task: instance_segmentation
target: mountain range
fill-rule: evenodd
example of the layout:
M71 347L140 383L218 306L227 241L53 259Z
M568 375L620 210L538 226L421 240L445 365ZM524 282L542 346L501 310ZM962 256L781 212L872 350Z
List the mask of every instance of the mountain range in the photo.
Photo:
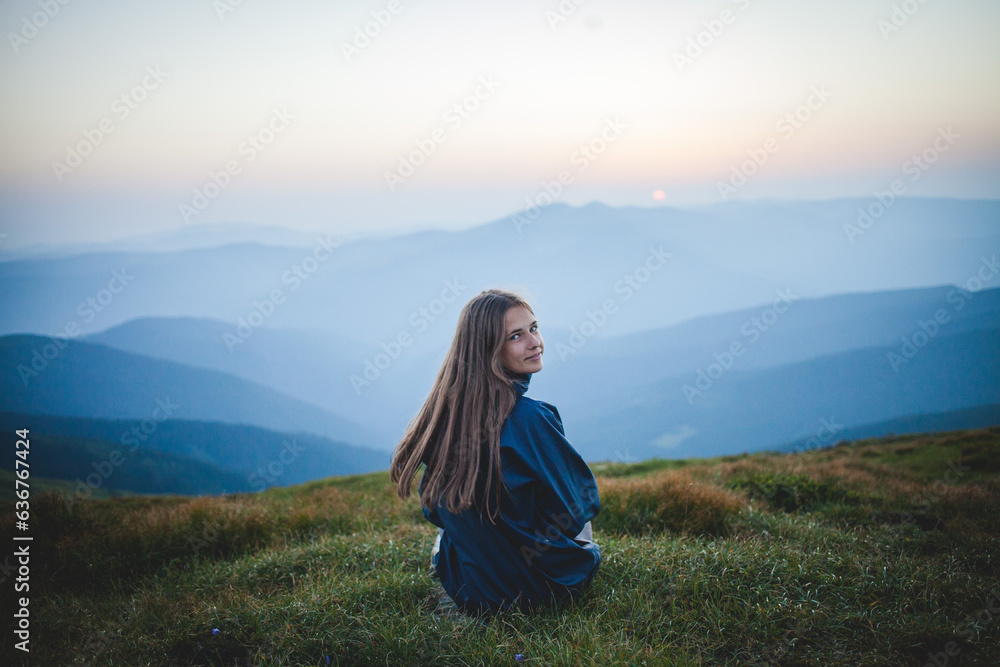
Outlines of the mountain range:
M532 377L528 395L557 405L571 441L588 461L703 456L834 441L851 434L880 435L919 425L969 429L995 419L1000 397L1000 281L995 255L1000 246L1000 202L902 198L876 225L846 233L865 201L735 203L694 210L549 206L532 220L521 214L457 232L432 231L338 243L331 234L306 235L228 227L209 239L190 232L139 239L94 253L77 247L8 257L1 262L0 411L43 426L38 433L80 460L107 454L122 423L157 420L157 437L135 453L177 471L204 464L218 483L197 482L205 489L244 488L255 457L241 448L247 443L312 438L325 457L303 467L303 475L342 474L388 466L387 456L423 402L447 348L462 304L487 286L512 288L530 299L545 339L545 367ZM214 447L197 433L214 433Z

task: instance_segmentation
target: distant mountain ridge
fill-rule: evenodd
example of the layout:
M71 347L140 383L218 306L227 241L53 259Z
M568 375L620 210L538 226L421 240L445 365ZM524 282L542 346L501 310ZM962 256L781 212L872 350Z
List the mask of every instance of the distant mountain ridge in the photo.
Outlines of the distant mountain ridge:
M978 407L932 414L912 415L874 424L869 424L848 428L838 428L839 425L833 424L825 431L812 436L772 448L779 452L795 452L827 446L842 441L854 441L891 435L947 432L951 431L986 428L1000 424L1000 404L992 404Z
M294 400L269 388L218 372L132 354L101 345L73 340L65 341L65 349L58 351L51 339L35 336L6 336L0 339L0 410L22 413L107 419L147 419L162 411L166 419L190 419L252 425L282 431L304 431L359 445L372 445L379 440L369 429L346 418ZM55 356L47 360L41 350L51 351ZM173 407L166 410L162 407L165 402Z
M1000 329L993 328L938 336L926 344L904 369L895 372L886 358L898 345L854 350L817 359L766 368L742 370L731 368L696 396L685 397L684 385L696 386L692 376L676 376L639 386L612 398L593 398L589 403L560 407L571 439L586 458L595 459L612 442L629 443L628 450L618 449L619 458L630 458L709 456L764 449L807 437L822 429L823 419L832 420L847 428L918 415L961 410L1000 403Z
M557 404L576 445L590 461L618 457L676 456L766 448L806 436L820 427L819 418L835 418L847 428L914 415L918 412L973 408L996 401L987 384L996 376L987 374L985 387L950 398L938 388L928 400L916 400L916 392L927 389L893 372L886 356L944 305L952 314L932 349L920 351L925 372L947 373L961 358L971 372L994 371L990 355L1000 356L990 342L1000 326L1000 288L962 295L962 308L956 312L948 299L958 288L942 287L797 300L765 331L753 328L756 342L740 331L769 305L698 319L678 326L609 338L592 338L563 360L557 346L568 342L571 332L546 333L546 367L533 377L529 394ZM247 342L246 356L228 354L215 338L225 325L201 321L142 320L94 336L148 354L192 359L282 387L302 387L302 393L327 399L337 379L347 412L387 427L384 443L395 443L424 397L440 362L439 355L416 355L395 375L372 388L382 393L353 397L345 379L357 361L336 355L337 341L324 347L324 334L265 330ZM747 350L704 395L685 402L683 388L696 386L698 378L733 341L741 341ZM858 411L848 399L863 396L876 377L887 397L871 399L871 411ZM773 409L759 404L758 396L793 396L782 400L786 414L776 421ZM973 359L960 347L938 347L939 342L978 331L980 335L960 339L974 346ZM892 406L893 396L911 396L899 406ZM744 410L746 405L758 405L759 412ZM829 388L816 395L817 382Z
M347 475L382 470L388 466L387 453L352 446L306 433L281 433L250 426L170 419L105 420L0 412L0 428L10 431L28 428L30 432L32 471L40 477L90 482L96 487L143 493L172 493L189 494L255 492L269 487L296 484L332 475ZM1 467L12 468L14 463L9 462Z
M308 247L321 232L300 231L272 225L259 225L244 223L207 223L194 225L185 225L177 229L147 234L100 243L59 244L35 245L3 250L0 254L0 261L31 259L45 259L102 253L135 252L165 253L186 250L215 248L228 245L253 244L276 247Z
M513 215L461 231L427 231L396 237L360 239L334 246L333 236L280 247L232 235L233 243L181 249L188 230L175 236L177 250L136 245L124 250L1 261L0 346L0 410L105 419L144 419L168 399L179 406L174 419L252 425L277 432L302 432L389 452L424 402L447 349L462 305L487 286L518 291L533 304L546 342L545 369L533 377L529 394L559 406L570 439L589 460L660 456L702 456L771 447L809 437L823 419L835 419L847 429L995 405L1000 321L1000 201L903 198L862 235L844 233L868 200L842 199L819 202L742 202L691 209L551 205L523 225Z
M700 318L674 326L608 338L582 338L581 348L573 349L572 330L552 330L541 320L546 343L546 368L532 379L532 387L571 413L589 413L594 403L601 404L661 378L689 374L692 383L697 371L713 362L713 354L726 350L735 341L743 341L747 349L734 368L746 370L783 365L855 350L892 344L940 307L957 288L943 287L831 296L818 299L798 299L765 331L752 327L756 341L740 332L768 306ZM440 364L441 352L412 355L395 361L386 376L359 396L348 381L371 351L364 344L326 333L261 328L235 353L229 353L221 339L228 325L211 320L144 318L83 338L131 352L216 370L269 386L302 401L354 416L381 432L386 442L396 442L419 407ZM972 294L961 311L954 313L945 330L952 333L1000 326L1000 288ZM588 381L595 376L603 378L599 384Z
M857 350L898 344L903 336L912 335L919 325L944 307L950 320L941 328L945 334L1000 328L1000 287L961 296L961 308L957 310L947 298L959 296L959 287L945 286L899 291L839 295L817 299L797 299L769 325L752 323L770 308L770 303L736 312L702 317L671 327L608 338L588 338L578 351L566 352L555 346L559 343L568 344L570 339L547 339L546 362L564 378L554 390L567 395L562 400L574 403L599 401L604 396L620 396L639 386L667 376L687 377L679 386L693 383L699 373L715 362L715 354L727 353L733 343L741 343L744 352L732 365L737 371L784 365ZM603 379L600 384L587 383L587 378L597 375ZM546 370L536 380L548 385ZM573 392L563 392L566 387L580 387Z
M367 406L351 386L349 375L359 372L357 361L372 353L364 343L326 332L260 328L231 352L223 337L234 330L231 325L216 320L188 318L141 318L80 339L132 353L225 373L269 387L298 400L324 409L363 418L373 431L388 437L375 419L379 413L365 410ZM388 406L380 406L378 410L384 413Z
M251 244L162 252L106 252L48 259L23 259L0 263L0 283L6 287L7 308L0 310L0 333L54 334L73 320L86 335L143 317L196 317L236 323L276 289L288 298L265 319L268 327L321 330L378 344L410 329L408 317L437 298L448 280L463 285L459 300L463 302L485 287L506 286L524 291L546 313L550 326L569 329L608 298L617 300L619 312L600 329L603 337L677 324L707 314L741 310L772 299L776 290L788 289L804 297L961 283L974 274L983 256L1000 251L1000 202L901 198L875 228L851 243L842 229L868 201L849 199L820 202L767 202L702 208L697 210L617 208L595 205L576 208L558 204L543 208L533 223L518 230L511 216L458 232L429 231L403 236L345 242L297 283L282 280L288 271L309 262L315 241L304 247L269 247ZM113 270L128 270L136 279L93 319L80 318L77 305L104 289ZM644 265L651 248L661 248L672 258L627 299L613 287ZM452 333L437 317L414 343L414 349L427 350L440 346ZM447 308L440 316L452 323L457 312Z

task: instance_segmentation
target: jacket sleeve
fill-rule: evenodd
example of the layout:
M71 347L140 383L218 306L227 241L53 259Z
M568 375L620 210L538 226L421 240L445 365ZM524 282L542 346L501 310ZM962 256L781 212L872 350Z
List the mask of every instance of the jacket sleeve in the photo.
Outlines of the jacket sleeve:
M525 473L536 482L535 496L537 513L549 523L559 527L564 534L571 538L579 534L585 524L599 513L600 503L595 477L587 465L565 436L561 418L555 406L536 400L530 410L526 410L520 425L521 459L526 469Z

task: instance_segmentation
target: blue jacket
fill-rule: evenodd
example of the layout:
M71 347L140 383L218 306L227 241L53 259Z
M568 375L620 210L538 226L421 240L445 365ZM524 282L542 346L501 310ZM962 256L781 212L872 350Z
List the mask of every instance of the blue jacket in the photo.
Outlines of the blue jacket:
M554 599L558 601L577 598L596 573L602 557L597 543L573 539L601 509L595 478L587 465L566 438L558 410L552 405L525 396L531 374L514 375L517 397L515 406L505 422L500 435L502 474L511 496L501 493L500 512L495 526L474 507L457 514L449 513L444 505L423 509L424 517L444 531L433 564L447 594L465 611L496 611L513 607L524 609Z

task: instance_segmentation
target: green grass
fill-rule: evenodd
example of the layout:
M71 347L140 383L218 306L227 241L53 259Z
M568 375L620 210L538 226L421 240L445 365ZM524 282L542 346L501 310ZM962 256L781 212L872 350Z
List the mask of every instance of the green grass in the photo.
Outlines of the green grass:
M948 664L1000 665L999 609L1000 573L1000 429L870 440L796 454L758 454L699 460L595 464L604 509L593 523L604 561L584 599L567 607L478 619L438 614L439 592L427 564L436 529L423 519L415 497L398 501L386 473L327 479L261 493L196 498L143 496L79 501L68 507L53 490L32 496L31 620L33 665L327 665L380 664L515 665L519 653L525 665L706 665L739 664L825 665L923 665L954 641ZM19 658L8 632L3 639L3 665ZM13 608L12 578L2 583L8 609ZM9 510L3 519L8 535L14 531Z

